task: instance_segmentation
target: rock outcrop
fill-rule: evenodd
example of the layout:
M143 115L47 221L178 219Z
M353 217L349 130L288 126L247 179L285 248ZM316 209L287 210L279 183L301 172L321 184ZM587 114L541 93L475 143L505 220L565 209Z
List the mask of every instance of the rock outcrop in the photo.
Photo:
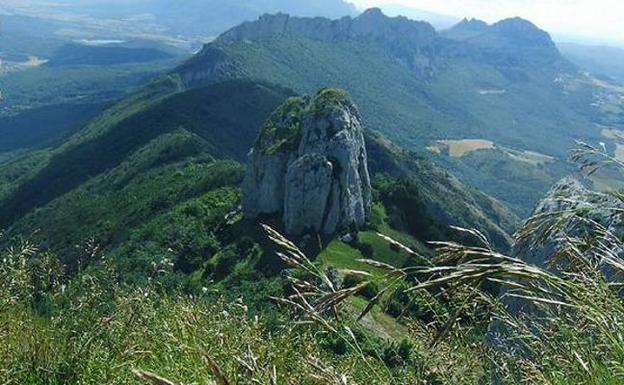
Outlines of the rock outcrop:
M605 228L620 234L619 220L614 214L621 208L621 204L609 195L589 190L579 181L571 177L566 177L554 185L542 201L538 204L533 212L532 216L548 215L550 213L558 213L566 211L585 211L595 223L599 224ZM538 231L530 237L520 240L514 247L514 256L520 258L529 263L542 267L546 267L551 258L561 246L561 234L581 238L594 235L595 227L587 225L580 225L577 220L562 223L560 231L545 239L538 239L544 235Z
M370 179L367 167L367 157L360 115L344 90L326 89L311 97L289 99L273 113L264 126L250 154L250 161L244 184L243 211L246 217L255 218L264 215L282 214L285 230L289 234L300 235L310 231L332 234L353 224L360 225L364 224L371 199Z

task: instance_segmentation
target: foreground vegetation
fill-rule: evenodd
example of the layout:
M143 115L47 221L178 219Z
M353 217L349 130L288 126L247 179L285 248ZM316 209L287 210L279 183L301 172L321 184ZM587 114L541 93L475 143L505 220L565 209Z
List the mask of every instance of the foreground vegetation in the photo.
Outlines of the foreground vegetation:
M436 254L431 258L374 230L360 233L350 246L332 242L325 253L315 262L275 230L264 226L286 268L279 278L269 273L250 275L254 266L234 254L209 262L201 278L194 277L193 284L171 286L171 276L177 274L174 262L165 259L154 261L142 284L126 282L117 262L92 245L81 250L93 262L70 277L56 256L40 251L27 241L15 240L0 253L0 382L7 384L127 384L131 383L302 384L451 384L503 383L508 384L620 384L624 376L624 307L619 279L624 270L619 254L623 244L615 232L623 211L624 195L617 193L608 195L592 193L582 198L560 195L551 198L561 209L533 216L517 235L517 244L527 246L534 257L550 243L558 246L535 265L496 252L480 231L456 228L471 247L454 242L435 242ZM577 155L587 170L600 164L589 146L583 155ZM388 232L387 216L376 213L377 230ZM401 237L427 253L425 246L405 235ZM244 285L253 280L258 286Z
M177 383L205 383L215 379L219 383L285 383L298 384L365 383L372 375L382 383L391 383L399 377L415 381L424 375L460 378L464 369L470 369L474 375L476 362L460 362L459 352L472 350L470 346L446 346L446 356L427 355L426 362L412 355L413 345L406 339L399 343L384 342L356 324L347 329L347 321L332 321L336 330L346 330L351 337L345 341L341 332L334 333L318 326L292 323L286 315L275 311L256 312L245 305L245 299L225 299L207 287L196 294L164 293L159 282L170 268L165 264L158 266L149 284L139 288L123 285L117 281L114 265L104 260L69 282L63 282L61 268L54 257L38 251L27 243L4 251L0 275L3 287L0 297L0 333L3 343L0 349L0 380L5 384L63 384L72 383L95 384L103 383L116 384L140 383L132 370L138 368L159 374ZM453 357L460 364L453 373L446 372L444 357ZM403 364L403 360L416 363L414 369ZM218 380L222 374L229 382ZM207 363L215 362L216 369Z

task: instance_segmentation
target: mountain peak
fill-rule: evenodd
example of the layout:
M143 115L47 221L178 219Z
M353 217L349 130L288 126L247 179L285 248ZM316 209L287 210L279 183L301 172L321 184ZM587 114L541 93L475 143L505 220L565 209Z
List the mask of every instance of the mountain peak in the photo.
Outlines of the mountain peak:
M443 37L465 43L465 47L472 47L476 54L493 64L505 66L514 65L527 66L550 66L554 65L569 69L570 65L561 55L548 33L542 30L530 21L517 17L502 20L492 25L476 19L465 19L450 29L442 32Z
M376 7L372 7L365 10L359 17L387 17L380 8Z
M486 22L473 18L469 19L465 18L450 28L446 30L441 32L442 36L455 40L463 41L472 38L488 31L490 27Z
M524 28L528 29L539 30L539 29L535 24L528 20L520 17L509 17L511 18L506 18L499 21L492 25L495 27L498 26L513 26L517 28Z
M473 18L467 19L469 18L464 18L464 19L451 28L456 29L466 29L476 31L484 31L488 29L489 25L485 22L481 20Z
M526 56L531 51L537 60L538 58L550 60L553 59L561 59L561 56L549 33L539 28L531 22L520 17L516 17L502 20L491 26L491 33L499 39L508 42L502 44L511 44L516 50Z
M550 36L547 32L543 31L530 21L517 17L502 20L492 25L492 30L496 31L501 34L507 37L520 40L540 40L552 43Z

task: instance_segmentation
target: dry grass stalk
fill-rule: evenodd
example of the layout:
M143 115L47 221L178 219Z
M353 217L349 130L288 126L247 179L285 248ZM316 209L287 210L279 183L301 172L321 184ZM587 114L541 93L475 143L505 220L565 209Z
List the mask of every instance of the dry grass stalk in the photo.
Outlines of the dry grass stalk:
M139 369L132 369L132 373L140 380L146 383L154 385L176 385L175 383L169 380L159 376L153 373Z
M225 375L220 367L212 357L204 353L202 357L204 362L213 376L214 376L216 380L218 385L230 385L230 382Z
M269 385L277 385L277 369L275 365L260 365L257 356L252 351L250 346L247 346L247 351L242 357L234 357L237 362L243 367L252 378L251 381L258 384L264 384L267 382L260 380L267 377L268 377Z
M327 326L323 319L322 315L329 311L336 317L338 313L337 307L347 299L365 290L370 282L365 282L351 288L338 289L326 273L317 266L294 244L278 232L266 225L262 225L268 236L275 243L285 251L276 253L288 266L298 269L308 274L313 280L304 280L292 277L287 277L295 293L285 298L271 298L276 302L286 305L301 312L309 318L320 322ZM314 282L316 280L321 283Z
M350 384L346 375L337 373L333 367L324 365L319 359L315 357L311 357L308 362L313 369L315 369L316 373L313 377L328 384L343 385L348 385ZM350 383L354 385L356 384Z

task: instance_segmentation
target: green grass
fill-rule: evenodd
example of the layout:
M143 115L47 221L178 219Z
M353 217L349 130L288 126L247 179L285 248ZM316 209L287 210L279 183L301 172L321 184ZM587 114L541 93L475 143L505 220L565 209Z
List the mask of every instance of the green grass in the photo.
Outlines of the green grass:
M364 259L360 252L347 244L339 240L332 240L327 246L319 255L317 258L318 262L325 266L332 266L339 269L345 269L365 271L370 270L370 266L356 260L360 259Z
M389 219L385 208L383 204L379 202L374 202L371 208L371 214L370 223L376 230L378 232L391 238L424 255L428 255L431 250L423 243L405 232L400 231L394 228L388 223ZM388 251L388 247L385 243L385 241L375 234L368 232L364 232L364 237L368 236L371 241L367 242L372 244L375 249L377 255L383 255ZM389 250L396 255L397 253L392 250ZM396 258L400 258L398 254Z
M318 262L323 266L327 267L331 266L340 270L351 270L368 272L376 276L380 277L384 275L386 271L372 266L358 260L366 259L359 250L337 239L331 241L322 251L317 258ZM399 268L409 261L407 256L390 248L388 242L372 231L358 232L359 243L371 245L373 252L371 259L386 263Z
M376 307L362 319L361 323L363 327L368 329L375 335L386 339L399 341L404 338L409 333L405 326L398 323L396 319L390 316L377 307ZM348 306L348 310L352 310L355 317L359 316L368 304L368 300L361 297L354 297L349 299Z
M269 379L275 372L277 383L319 384L336 383L344 376L351 382L364 383L373 379L378 384L412 383L424 380L446 383L446 379L461 378L461 383L474 384L479 372L479 362L462 351L463 365L454 371L441 356L434 361L422 344L406 345L410 350L402 353L412 364L387 367L397 352L396 340L404 340L412 334L411 328L402 326L378 310L371 312L362 325L353 324L353 318L366 304L357 298L341 313L347 322L335 321L333 325L342 331L347 325L355 338L344 346L342 336L315 325L301 325L291 322L289 314L275 309L254 314L246 303L253 293L243 293L239 299L229 299L216 291L221 289L209 282L203 282L205 288L191 293L163 293L162 288L172 270L164 263L146 285L130 286L118 282L115 262L104 258L72 280L65 281L54 257L18 248L1 251L0 278L0 335L3 339L0 349L0 380L7 384L140 384L131 371L137 368L151 371L178 383L205 383L215 379L215 371L206 367L205 356L210 357L230 383L271 383ZM448 348L455 354L459 350Z
M358 233L359 242L371 245L374 253L375 259L388 264L399 267L403 266L406 261L406 257L399 252L392 250L388 242L381 237L375 232L369 231Z

